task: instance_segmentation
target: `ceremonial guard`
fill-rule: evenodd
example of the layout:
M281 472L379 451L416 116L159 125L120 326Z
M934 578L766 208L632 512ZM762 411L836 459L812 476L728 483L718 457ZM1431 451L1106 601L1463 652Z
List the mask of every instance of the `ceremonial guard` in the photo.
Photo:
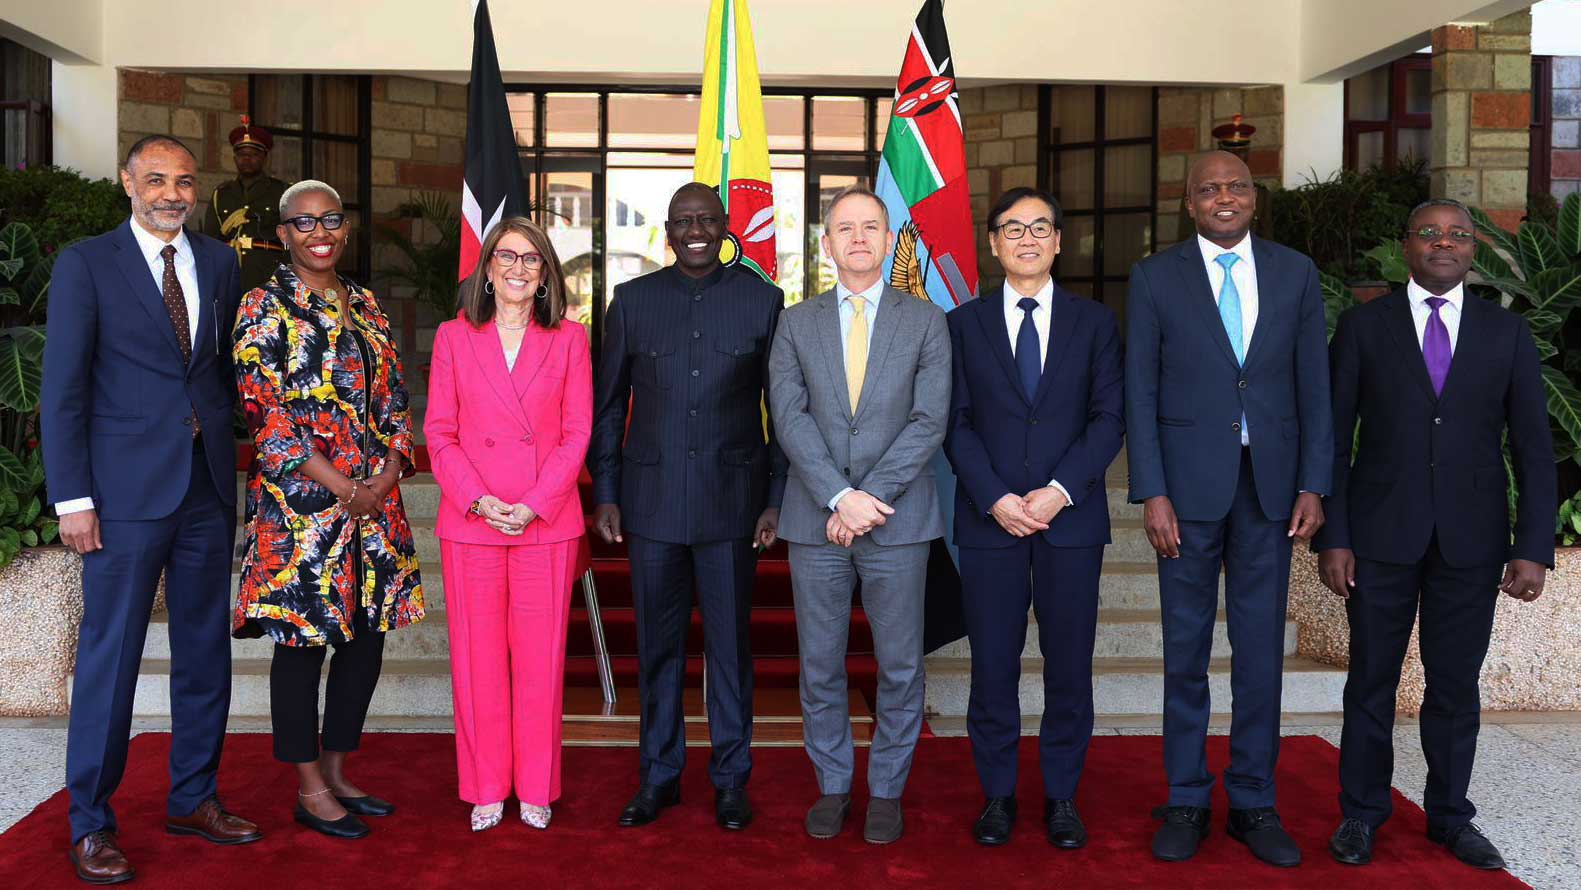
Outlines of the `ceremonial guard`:
M268 282L279 264L288 260L275 230L279 222L279 200L289 184L269 175L265 169L274 138L267 130L252 124L248 116L242 115L242 124L231 131L228 138L233 150L237 177L222 184L213 192L202 232L229 244L235 252L241 267L240 281L243 293Z

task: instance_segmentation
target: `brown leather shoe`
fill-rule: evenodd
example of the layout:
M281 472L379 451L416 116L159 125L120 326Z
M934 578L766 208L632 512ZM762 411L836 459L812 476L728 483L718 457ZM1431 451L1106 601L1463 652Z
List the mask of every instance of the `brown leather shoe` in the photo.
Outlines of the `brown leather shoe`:
M167 817L166 826L167 833L178 835L195 835L216 844L231 845L250 843L262 839L262 834L255 824L224 810L217 798L211 797L198 806L192 813L184 817Z
M70 856L79 879L90 884L115 884L131 880L135 874L133 869L118 846L116 836L113 832L102 830L88 833L71 848Z

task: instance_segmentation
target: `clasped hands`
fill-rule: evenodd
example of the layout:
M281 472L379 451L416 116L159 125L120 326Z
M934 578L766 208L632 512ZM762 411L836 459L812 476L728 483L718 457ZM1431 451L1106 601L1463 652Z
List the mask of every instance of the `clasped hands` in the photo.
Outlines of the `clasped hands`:
M866 492L854 489L840 498L826 523L826 538L832 543L849 548L856 538L869 533L874 527L885 524L887 517L894 514L894 508Z
M491 495L483 495L476 503L478 513L489 526L502 533L511 536L520 536L527 526L537 515L531 508L522 503L508 504L500 499Z
M1043 486L1022 496L1007 492L991 508L991 515L1005 531L1016 537L1023 537L1048 529L1055 516L1070 503L1061 490L1053 486Z

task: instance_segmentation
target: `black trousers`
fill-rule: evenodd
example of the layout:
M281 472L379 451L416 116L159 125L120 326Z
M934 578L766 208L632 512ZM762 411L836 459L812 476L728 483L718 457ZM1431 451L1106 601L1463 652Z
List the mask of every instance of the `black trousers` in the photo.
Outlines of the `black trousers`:
M318 686L328 646L287 646L276 644L270 670L270 696L274 756L281 761L291 763L311 763L319 758ZM369 627L365 609L358 609L353 621L354 639L334 646L327 682L323 724L323 750L348 753L357 750L368 709L381 672L385 634Z
M1424 803L1430 825L1448 829L1471 821L1477 811L1467 797L1480 723L1479 675L1490 641L1502 566L1497 564L1466 568L1447 565L1435 535L1422 562L1405 565L1357 559L1355 586L1347 602L1350 637L1350 664L1345 691L1340 766L1342 812L1376 828L1390 817L1396 692L1412 627L1420 612L1420 651L1427 684L1420 717L1421 742L1428 767Z

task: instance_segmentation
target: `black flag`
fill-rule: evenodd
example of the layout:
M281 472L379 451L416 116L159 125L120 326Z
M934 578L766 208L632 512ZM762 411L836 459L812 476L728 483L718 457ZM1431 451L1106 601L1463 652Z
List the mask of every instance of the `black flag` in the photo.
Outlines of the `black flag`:
M527 207L527 193L518 155L486 0L474 0L474 42L470 81L462 204L461 247L457 281L466 279L477 266L484 236L503 216L522 215Z

